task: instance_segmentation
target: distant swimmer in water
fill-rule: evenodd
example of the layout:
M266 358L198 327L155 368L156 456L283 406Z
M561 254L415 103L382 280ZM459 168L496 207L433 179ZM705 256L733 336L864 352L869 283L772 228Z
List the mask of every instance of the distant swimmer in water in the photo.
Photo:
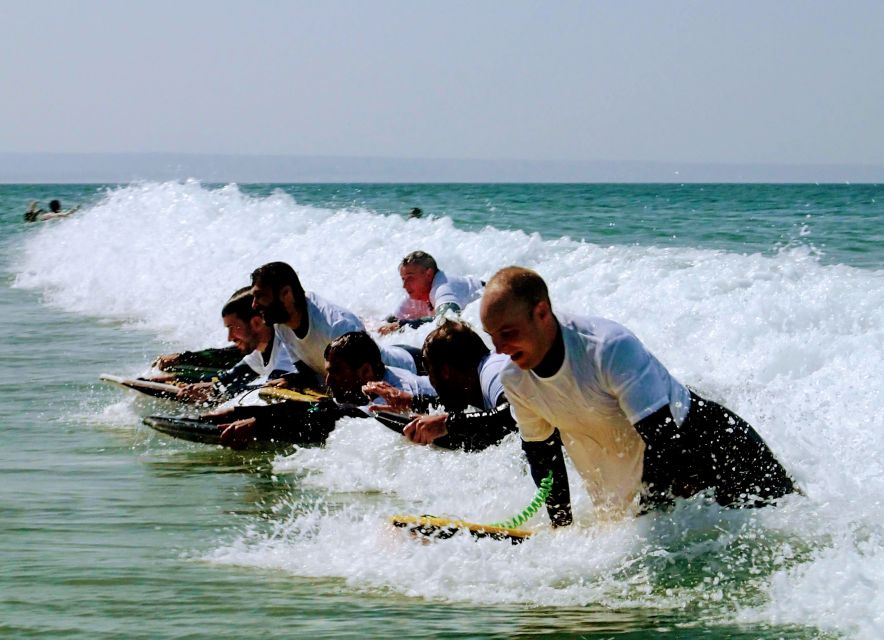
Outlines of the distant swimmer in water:
M398 269L407 296L392 315L388 318L388 322L380 327L379 333L386 335L406 326L417 327L445 314L448 310L459 314L468 304L480 298L484 283L473 277L461 277L449 276L439 269L434 258L423 251L415 251L404 257Z
M535 484L552 472L554 480L547 507L553 526L569 525L572 520L567 476L562 453L562 443L582 478L596 510L614 517L653 509L707 490L714 491L716 502L729 507L760 507L796 490L792 480L755 430L736 414L686 388L621 324L602 318L554 314L545 282L537 273L521 267L507 267L489 280L481 304L481 319L498 352L510 356L511 362L502 373L503 387L512 406Z
M223 322L228 331L228 340L233 343L243 357L238 363L229 369L205 376L208 380L187 385L179 391L179 396L194 401L203 401L223 395L230 396L239 393L250 383L275 379L294 371L294 365L288 351L263 318L253 307L253 298L250 287L244 287L233 294L224 306L221 313Z
M423 214L422 209L417 207L413 207L409 213L408 217L409 219L416 218L421 218Z
M433 444L446 448L476 451L498 443L505 437L517 430L500 378L501 372L510 359L503 354L492 354L479 335L464 322L447 320L427 336L423 348L423 358L429 373L429 380L446 412L433 415L416 415L405 428L403 435L417 444ZM379 382L367 384L367 390L382 397L387 404L371 409L400 411L418 410L429 403L420 398L413 398L409 393Z
M79 210L79 206L66 210L62 210L60 200L54 199L48 203L49 211L41 209L37 201L32 201L24 215L24 221L29 222L41 221L66 217L74 213Z
M322 383L325 360L324 353L326 348L335 338L352 331L366 331L363 322L352 312L328 301L311 292L305 292L295 271L290 265L282 262L273 262L261 266L251 274L253 302L255 308L263 317L266 323L271 326L294 360L296 371L274 384L291 387L316 387ZM385 364L417 372L417 364L411 352L403 348L393 346L382 348L382 356Z

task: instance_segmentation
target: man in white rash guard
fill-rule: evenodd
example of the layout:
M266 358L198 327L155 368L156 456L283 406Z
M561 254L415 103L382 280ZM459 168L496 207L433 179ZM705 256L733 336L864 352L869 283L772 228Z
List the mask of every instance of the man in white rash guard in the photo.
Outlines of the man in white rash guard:
M394 313L388 319L388 323L380 327L379 331L383 336L406 326L416 327L443 315L448 311L459 313L469 304L480 297L484 283L477 278L449 276L439 269L433 257L422 251L415 251L404 257L398 268L407 296Z
M280 261L262 265L251 274L253 302L255 309L261 313L266 323L272 326L295 362L296 373L284 377L286 386L299 387L314 387L322 383L325 349L332 340L350 331L365 331L364 323L353 313L328 301L311 292L305 292L295 271L287 264ZM394 346L381 349L385 364L416 372L417 368L413 355L404 348Z
M228 338L244 356L236 365L224 371L208 374L206 380L184 386L179 392L180 397L196 401L204 401L214 396L225 395L234 395L251 383L260 383L294 372L294 365L288 351L263 318L253 307L253 298L250 287L244 287L233 294L222 309L222 320L228 331Z
M364 331L347 333L331 342L325 351L325 381L335 400L340 403L357 405L367 412L369 403L379 403L383 401L379 398L371 399L369 383L383 383L389 387L415 396L428 397L435 397L436 393L426 376L418 376L404 369L385 365L382 359L379 347L369 334Z
M553 313L545 281L535 272L519 267L508 267L495 274L487 285L480 310L482 322L498 352L510 355L511 363L503 370L502 381L517 422L533 478L537 484L552 471L554 483L546 505L554 527L572 523L568 482L561 449L562 443L583 480L596 509L615 517L668 505L677 497L688 497L704 490L714 490L716 502L729 507L759 507L796 490L791 479L754 429L733 412L686 389L623 325L598 317L574 317Z

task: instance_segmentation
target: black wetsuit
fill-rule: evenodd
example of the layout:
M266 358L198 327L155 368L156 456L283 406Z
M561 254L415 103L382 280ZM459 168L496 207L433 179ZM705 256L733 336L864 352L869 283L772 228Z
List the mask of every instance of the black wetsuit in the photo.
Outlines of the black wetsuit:
M229 396L235 395L246 388L248 384L258 378L259 374L250 366L244 362L240 361L226 370L204 373L194 376L196 382L209 382L214 381L223 386L224 393ZM265 366L269 363L273 350L274 342L270 340L261 355ZM281 371L273 371L267 376L271 379L284 376L285 372ZM214 356L219 360L226 355L220 350L205 350L220 352ZM237 348L236 353L242 359L242 355Z
M353 407L343 406L328 400L319 402L301 402L289 401L268 405L243 406L235 408L232 420L255 418L256 422L252 434L253 440L265 442L277 441L302 445L318 445L324 443L340 418L348 416L355 417L368 417L365 413Z
M471 412L461 411L449 411L446 421L447 434L434 440L432 444L447 449L462 449L466 451L478 451L497 444L506 436L519 430L518 429L505 396L501 394L497 400L498 405L491 409ZM412 406L415 412L424 413L431 407L445 408L436 397L418 396L412 400Z
M209 348L198 351L185 351L178 355L174 364L169 366L187 365L206 368L225 369L234 365L242 358L242 354L237 347L232 346L221 348Z

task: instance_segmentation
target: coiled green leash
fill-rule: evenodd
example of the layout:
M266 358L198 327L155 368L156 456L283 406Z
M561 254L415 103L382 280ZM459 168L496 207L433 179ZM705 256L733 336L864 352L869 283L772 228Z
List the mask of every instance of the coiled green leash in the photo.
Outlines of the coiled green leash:
M524 510L509 520L494 523L490 526L513 529L517 528L526 522L537 513L541 506L543 506L550 494L553 483L553 474L551 470L546 477L541 481L539 489L530 503Z

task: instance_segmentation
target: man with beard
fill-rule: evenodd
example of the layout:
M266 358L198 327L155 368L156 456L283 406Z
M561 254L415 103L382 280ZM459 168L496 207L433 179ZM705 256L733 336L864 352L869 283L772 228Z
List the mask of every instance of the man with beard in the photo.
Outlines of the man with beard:
M179 392L179 397L198 402L223 394L234 395L254 381L264 382L294 372L294 366L286 348L266 323L261 315L254 310L251 287L244 287L235 292L222 308L222 320L228 331L228 338L244 357L232 368L207 376L211 381L198 382L184 386Z
M716 502L729 507L760 507L796 490L791 479L754 429L734 413L686 388L623 326L606 318L554 315L545 282L537 273L521 267L508 267L495 274L487 284L480 312L484 328L491 337L497 351L512 359L503 371L502 382L513 409L534 480L537 484L552 471L554 483L546 506L555 527L572 523L567 475L563 461L562 443L583 480L597 512L616 517L669 504L675 497L688 497L705 490L714 490Z
M323 299L314 293L305 292L295 271L288 264L281 262L271 262L260 267L251 274L253 302L255 309L260 312L267 324L273 326L276 334L286 347L294 360L297 373L285 376L285 385L293 387L305 386L312 387L320 383L325 362L324 358L325 348L336 338L350 331L366 331L362 321L353 313ZM417 373L417 366L410 352L400 347L389 347L382 349L383 363Z
M420 444L434 444L445 448L477 451L498 443L509 434L517 430L500 378L501 371L509 361L508 356L492 354L479 335L464 322L447 320L426 337L423 348L423 358L429 374L429 381L438 394L438 400L445 409L445 413L415 416L402 433L413 442ZM421 398L415 399L408 393L381 382L369 384L366 389L381 396L387 404L376 408L404 411L426 404ZM470 406L479 410L467 411Z

